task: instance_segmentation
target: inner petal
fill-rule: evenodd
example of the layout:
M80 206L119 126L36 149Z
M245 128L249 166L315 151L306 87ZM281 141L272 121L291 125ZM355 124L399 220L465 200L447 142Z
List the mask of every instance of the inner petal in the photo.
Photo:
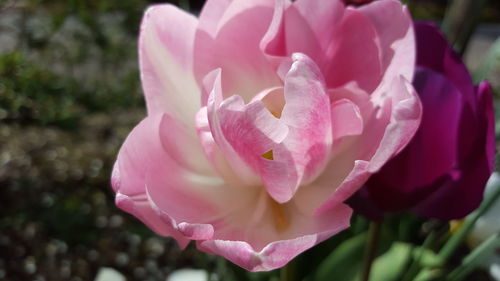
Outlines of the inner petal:
M259 100L271 113L271 114L277 118L281 118L282 113L285 103L284 91L283 87L276 87L272 88L266 89L254 97L252 101L256 101Z

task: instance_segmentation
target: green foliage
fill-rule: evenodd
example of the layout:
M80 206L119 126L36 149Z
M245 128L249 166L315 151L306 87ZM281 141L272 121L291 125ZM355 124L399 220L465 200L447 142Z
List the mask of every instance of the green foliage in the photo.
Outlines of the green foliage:
M75 103L75 96L67 93L78 87L71 81L61 79L54 74L29 63L20 52L13 52L0 57L0 77L2 77L0 84L0 112L2 119L16 119L24 121L30 121L46 125L51 124L65 126L74 126L76 120L83 110Z

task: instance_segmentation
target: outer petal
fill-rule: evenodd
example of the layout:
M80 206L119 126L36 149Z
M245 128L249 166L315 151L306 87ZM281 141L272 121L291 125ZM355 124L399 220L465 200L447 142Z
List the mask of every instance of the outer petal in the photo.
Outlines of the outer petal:
M356 192L368 178L372 174L376 172L391 158L401 151L408 143L415 133L420 123L422 110L420 102L413 88L404 78L393 80L392 87L381 86L381 88L389 88L391 92L379 95L383 98L366 119L364 127L366 128L361 135L353 137L350 141L345 143L338 149L339 153L335 154L323 173L316 181L311 184L310 192L320 194L317 198L324 198L317 203L322 204L317 212L323 212L346 200ZM335 190L335 186L341 186ZM374 142L379 144L374 146Z
M209 0L206 1L200 14L199 21L198 29L199 29L205 32L213 38L215 37L217 29L219 22L227 8L231 4L232 0Z
M361 88L370 93L376 88L382 78L382 66L377 32L370 18L353 7L346 8L341 1L316 1L298 0L287 10L286 17L287 21L284 30L290 30L285 37L298 38L297 40L290 40L286 38L286 49L289 55L293 52L302 52L316 61L325 76L326 83L328 88L335 88L354 81ZM302 46L305 41L310 45L306 47ZM302 26L299 29L293 26Z
M380 50L378 44L378 35L369 18L359 11L349 6L345 11L343 19L336 29L330 31L335 33L324 52L324 57L322 57L320 67L324 74L328 88L333 88L341 86L352 81L356 82L358 86L369 93L373 92L380 82L382 78L382 67L380 59Z
M493 102L493 90L491 85L488 81L483 81L476 88L477 95L480 103L479 112L481 112L480 119L483 120L484 124L486 127L486 150L487 160L490 165L488 166L492 172L494 169L494 165L496 149L495 122L495 112Z
M339 205L338 207L320 216L305 216L295 212L292 215L297 221L282 240L276 240L259 249L246 242L230 240L226 239L222 240L210 240L197 243L198 247L204 251L220 255L240 266L250 271L266 271L282 267L299 254L346 228L349 226L349 219L351 215L351 209L344 205ZM257 235L258 239L262 239Z
M411 16L406 7L402 5L400 1L394 0L379 0L363 6L359 8L361 12L370 18L377 32L380 44L382 67L384 71L384 76L389 81L401 75L408 81L412 81L415 67L416 55L415 38Z
M386 211L396 211L409 208L433 191L433 185L444 179L440 178L448 173L451 177L456 167L458 150L457 143L458 132L462 110L463 102L461 93L441 75L429 70L420 70L417 74L414 82L423 104L424 109L422 123L417 133L408 146L399 154L385 165L380 172L371 177L366 186L371 198Z
M175 154L169 154L174 150L170 139L172 135L164 132L176 127L175 120L165 115L155 115L147 118L138 125L128 137L120 151L113 175L112 181L113 187L117 193L116 202L121 209L136 216L160 235L172 236L184 247L190 240L211 239L214 234L214 225L218 227L231 214L241 212L242 206L248 206L249 202L253 202L253 189L246 189L237 185L229 189L220 178L199 174L183 167L181 162L174 158ZM204 155L200 154L197 159L203 161Z
M291 5L290 0L277 0L275 7L272 21L264 37L260 43L261 50L275 63L275 67L279 67L284 61L288 60L291 55L298 52L306 54L315 61L319 62L322 50L311 28L304 17L296 7L296 5Z
M147 199L145 188L146 175L153 164L163 160L165 153L160 137L159 128L161 121L161 116L157 115L154 117L149 117L143 120L129 135L121 148L116 162L114 167L111 181L113 189L117 192L116 199L116 203L118 207L127 212L132 214L141 220L158 234L175 237L182 247L186 245L189 240L180 235L172 226L166 225L152 208Z
M193 48L195 31L197 24L197 19L172 5L167 4L150 7L146 12L143 19L139 43L139 49L141 77L149 115L166 112L176 119L183 121L185 125L193 127L195 115L200 106L199 98L200 92L193 75L192 69L193 59Z
M327 31L335 31L343 18L345 8L341 1L320 1L298 0L294 2L294 6L300 14L304 20L306 20L309 27L323 50L326 50L331 43L332 39L335 35L335 32L324 32Z
M443 33L433 24L429 23L415 23L415 31L417 39L417 65L421 67L428 68L442 74L450 80L464 96L466 102L468 102L473 110L474 112L476 105L473 84L472 80L466 67L461 60L458 54L456 54L445 38Z
M494 123L494 113L493 109L491 88L488 84L483 82L478 88L477 92L477 96L479 100L478 109L479 114L476 125L479 134L474 139L473 148L460 158L467 160L459 163L460 174L455 177L448 177L446 181L432 194L414 208L415 212L423 216L446 220L461 218L477 208L482 200L485 185L493 169L495 146Z
M392 94L387 93L387 97L391 97L392 109L390 120L379 146L375 154L371 159L370 164L370 171L375 172L379 170L387 161L401 151L409 142L413 137L420 125L422 114L422 106L419 98L413 86L403 77L401 76L393 81L391 89L389 90Z

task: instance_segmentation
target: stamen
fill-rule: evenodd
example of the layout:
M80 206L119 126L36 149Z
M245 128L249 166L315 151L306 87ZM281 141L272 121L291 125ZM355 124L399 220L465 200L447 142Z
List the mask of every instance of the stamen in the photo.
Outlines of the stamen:
M261 155L264 158L270 160L274 160L273 150L270 150L265 153Z
M284 208L282 204L280 204L272 199L270 199L271 201L271 208L274 219L276 229L277 229L279 233L287 229L290 225L290 223L285 212Z

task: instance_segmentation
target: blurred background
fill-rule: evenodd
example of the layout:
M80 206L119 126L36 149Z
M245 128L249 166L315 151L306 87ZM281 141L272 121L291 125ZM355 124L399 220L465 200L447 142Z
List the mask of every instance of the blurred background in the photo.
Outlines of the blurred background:
M76 281L94 280L99 270L104 267L114 268L130 280L164 280L172 270L189 267L224 271L224 262L198 252L191 246L182 253L173 240L157 237L137 220L116 208L109 182L110 172L119 147L133 126L145 116L144 103L141 92L137 62L137 38L139 25L144 9L155 1L139 0L10 0L0 0L0 280ZM479 78L490 77L497 91L500 87L500 64L491 62L499 59L500 55L488 54L488 50L500 34L500 1L490 1L480 13L480 24L464 48L466 63ZM407 1L415 18L441 22L447 4L445 0ZM421 220L411 217L409 223L406 239L419 241L426 233ZM171 2L194 13L198 13L204 1L184 1ZM344 237L340 235L314 251L326 254Z

